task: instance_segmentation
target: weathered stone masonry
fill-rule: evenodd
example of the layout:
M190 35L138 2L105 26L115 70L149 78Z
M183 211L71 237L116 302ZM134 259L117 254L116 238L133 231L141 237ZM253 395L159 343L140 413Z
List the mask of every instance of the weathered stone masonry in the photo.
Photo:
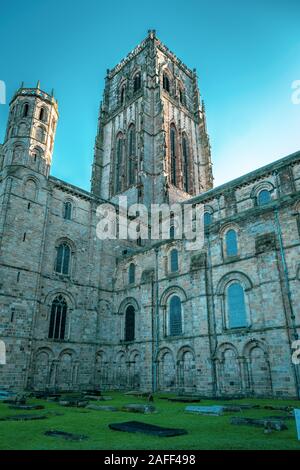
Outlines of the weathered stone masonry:
M58 116L56 99L38 88L19 88L12 99L5 140L0 147L0 338L6 345L6 364L0 366L0 386L9 389L54 389L65 390L99 388L173 390L213 395L299 396L299 366L292 364L292 342L298 338L300 323L300 151L217 188L212 188L210 147L206 129L205 112L198 89L196 72L189 69L157 39L154 31L150 31L147 38L114 69L107 71L103 100L100 109L90 193L50 176L51 161ZM119 195L128 195L129 204L141 202L149 207L151 203L191 202L204 205L206 217L204 248L199 251L187 251L186 241L171 239L163 242L101 241L96 237L97 207L108 200L117 204Z

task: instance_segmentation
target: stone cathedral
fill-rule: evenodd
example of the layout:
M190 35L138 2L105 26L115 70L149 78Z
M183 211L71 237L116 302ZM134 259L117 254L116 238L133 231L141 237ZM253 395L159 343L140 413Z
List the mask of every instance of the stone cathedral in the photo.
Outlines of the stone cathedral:
M20 87L12 97L5 138L0 148L0 346L3 354L0 363L0 388L10 390L79 390L104 389L170 391L208 396L260 396L299 397L299 367L292 359L294 341L298 339L300 321L300 151L214 189L209 140L206 127L205 109L198 89L196 71L188 68L157 37L152 29L143 41L112 70L107 70L103 99L100 107L90 193L50 175L50 169L58 117L58 107L54 96L36 88ZM205 241L200 251L187 251L184 240L171 237L162 241L101 240L96 236L97 208L107 201L117 205L119 195L127 196L129 203L190 203L204 205Z

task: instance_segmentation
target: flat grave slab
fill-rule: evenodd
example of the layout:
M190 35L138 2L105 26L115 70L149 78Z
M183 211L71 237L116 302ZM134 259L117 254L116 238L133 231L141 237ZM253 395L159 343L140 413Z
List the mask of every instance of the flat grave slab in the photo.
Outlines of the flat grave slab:
M201 399L196 397L189 397L179 396L177 397L173 397L167 398L167 400L173 402L190 403L196 403L201 401Z
M279 420L271 419L269 418L263 419L245 418L237 417L232 417L230 421L231 424L236 425L246 425L259 427L263 427L271 430L275 430L282 431L288 429L286 425L281 419Z
M156 412L156 408L152 405L136 404L128 404L123 406L122 407L122 411L132 412L139 413L147 414L154 413Z
M113 412L118 411L120 410L116 407L111 406L99 405L90 404L85 407L87 409L98 411L109 411Z
M110 429L119 431L135 433L142 433L150 435L155 435L161 437L169 437L187 434L187 431L183 429L170 428L166 428L141 422L135 421L128 421L130 422L108 424Z
M186 412L197 414L208 415L219 416L223 414L224 408L223 406L214 405L212 406L187 406L185 409Z
M1 416L0 421L25 421L36 420L47 419L47 416L45 415L28 414L24 415L20 414L16 414L18 415L14 415L2 417Z
M49 430L44 433L44 435L52 437L56 437L65 439L66 440L79 441L83 440L88 439L88 436L83 435L79 435L62 431L56 430Z
M10 404L9 409L26 410L38 410L46 408L42 405L21 405L15 404L17 405L11 405Z

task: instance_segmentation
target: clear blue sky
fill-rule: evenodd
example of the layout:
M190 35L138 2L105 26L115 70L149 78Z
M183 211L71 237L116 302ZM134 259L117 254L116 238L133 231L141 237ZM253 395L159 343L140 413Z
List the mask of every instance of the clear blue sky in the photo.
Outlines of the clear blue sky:
M22 80L28 86L34 86L39 78L43 89L50 92L53 87L59 103L60 120L57 131L52 168L52 175L89 190L91 167L99 104L102 94L106 69L114 66L146 36L148 29L156 29L158 37L180 58L190 67L197 68L201 93L206 103L208 127L211 140L215 179L217 185L300 149L300 106L291 102L291 85L294 80L300 80L300 0L294 0L155 0L149 1L53 0L31 0L27 2L2 0L0 15L0 80L6 81L8 101ZM9 105L0 105L0 141L3 141Z

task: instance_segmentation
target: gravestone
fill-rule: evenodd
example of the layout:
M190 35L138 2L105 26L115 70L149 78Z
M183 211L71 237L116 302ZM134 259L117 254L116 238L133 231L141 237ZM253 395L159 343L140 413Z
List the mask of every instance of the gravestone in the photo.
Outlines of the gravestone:
M28 414L24 415L19 414L15 415L8 416L2 417L0 417L0 421L23 421L36 420L47 419L47 417L46 415Z
M298 440L300 440L300 409L294 409L294 413L296 422L296 426L297 432Z
M202 400L198 397L184 396L180 396L176 397L172 397L168 398L167 397L168 401L174 402L189 403L196 403L201 401Z
M118 409L117 407L101 405L95 405L91 404L84 407L87 409L98 411L109 411L113 412L118 411Z
M267 419L242 418L239 417L232 417L230 421L231 424L236 425L246 425L260 427L264 427L265 429L281 431L289 429L288 428L285 423L281 420L276 420L267 418Z
M223 414L224 408L223 406L214 405L212 406L186 406L185 411L196 414L208 415L219 416Z
M38 410L46 408L42 405L21 405L15 404L17 405L10 405L9 408L10 409L29 410Z
M166 428L141 422L133 421L128 422L109 424L109 428L113 430L129 432L136 433L138 432L146 434L155 435L161 437L168 437L182 435L187 434L187 431L183 429L170 428Z
M86 439L88 439L88 436L83 435L79 435L62 431L56 430L49 430L44 433L46 436L63 438L64 439L66 440L79 441Z
M129 405L125 405L122 407L122 411L125 411L139 413L147 414L156 412L156 410L154 406L153 405L135 404L127 404Z

